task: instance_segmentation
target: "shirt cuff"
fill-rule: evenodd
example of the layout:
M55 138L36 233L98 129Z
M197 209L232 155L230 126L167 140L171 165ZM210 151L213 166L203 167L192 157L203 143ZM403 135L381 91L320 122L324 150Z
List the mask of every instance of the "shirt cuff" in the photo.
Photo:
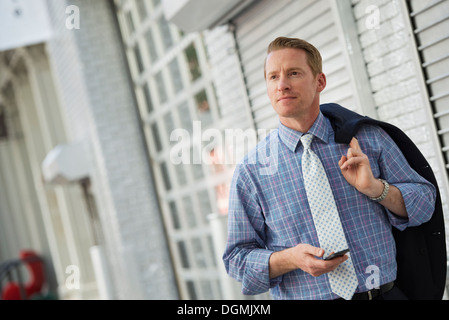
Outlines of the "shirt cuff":
M402 195L406 208L408 218L402 218L387 210L388 214L391 224L399 230L402 231L409 227L417 226L428 221L430 218L434 210L434 206L430 204L435 202L430 200L432 199L428 199L427 194L421 192L417 192L416 188L409 184L403 183L405 184L394 184L400 191Z
M272 279L269 278L269 260L271 255L273 251L262 249L257 249L248 254L247 260L247 264L245 270L245 276L243 277L242 288L242 293L245 295L253 295L260 294L266 292L271 288L279 284L282 280L282 276Z

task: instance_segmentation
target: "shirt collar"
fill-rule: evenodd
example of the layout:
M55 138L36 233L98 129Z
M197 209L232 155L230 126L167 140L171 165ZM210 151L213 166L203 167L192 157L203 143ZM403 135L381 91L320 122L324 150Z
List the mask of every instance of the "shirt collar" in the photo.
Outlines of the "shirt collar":
M287 127L281 123L279 123L279 135L284 144L293 152L295 152L301 137L304 133L295 130ZM309 133L326 143L330 142L329 141L329 130L328 126L329 126L328 122L322 113L320 112L317 118L312 126L307 133Z

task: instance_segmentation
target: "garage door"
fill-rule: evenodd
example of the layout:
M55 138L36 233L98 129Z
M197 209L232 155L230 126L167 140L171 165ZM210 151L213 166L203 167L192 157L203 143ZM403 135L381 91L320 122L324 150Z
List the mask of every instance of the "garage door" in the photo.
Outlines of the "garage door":
M415 0L408 0L407 3L412 24L417 44L417 49L419 53L429 95L430 102L432 107L437 128L442 147L442 151L446 164L446 169L449 169L449 65L449 1L445 0L433 0L429 1Z

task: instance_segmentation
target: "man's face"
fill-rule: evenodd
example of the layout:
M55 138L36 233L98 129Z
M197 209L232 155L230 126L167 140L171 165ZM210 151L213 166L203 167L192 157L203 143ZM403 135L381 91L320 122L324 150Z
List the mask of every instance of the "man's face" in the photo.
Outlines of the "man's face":
M292 119L300 120L305 116L309 117L313 115L317 115L319 111L319 93L325 88L326 80L323 73L314 76L312 71L307 62L307 57L305 51L298 49L286 48L271 52L267 57L266 64L266 76L267 92L272 105L275 110L281 119Z

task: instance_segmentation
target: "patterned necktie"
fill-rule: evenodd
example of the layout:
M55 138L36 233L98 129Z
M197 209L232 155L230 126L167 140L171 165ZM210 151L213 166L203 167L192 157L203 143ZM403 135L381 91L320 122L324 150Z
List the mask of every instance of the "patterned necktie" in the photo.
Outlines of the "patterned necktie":
M319 158L310 148L313 137L311 134L305 134L300 138L304 148L302 159L302 170L304 179L304 183L308 200L321 248L325 249L325 255L348 248L348 247L331 188L326 174ZM358 283L351 257L348 252L349 258L334 270L328 274L331 288L334 293L347 300L351 299L354 293Z

